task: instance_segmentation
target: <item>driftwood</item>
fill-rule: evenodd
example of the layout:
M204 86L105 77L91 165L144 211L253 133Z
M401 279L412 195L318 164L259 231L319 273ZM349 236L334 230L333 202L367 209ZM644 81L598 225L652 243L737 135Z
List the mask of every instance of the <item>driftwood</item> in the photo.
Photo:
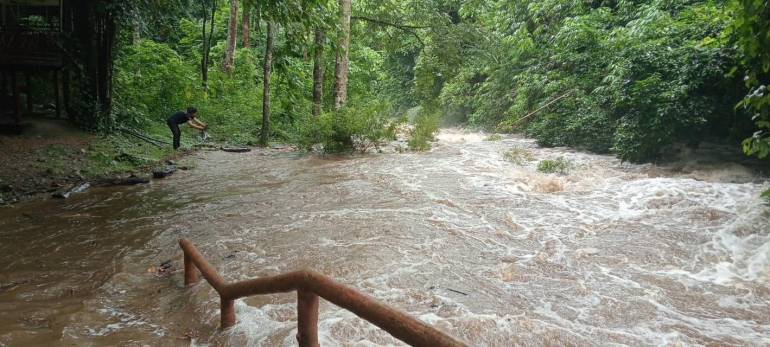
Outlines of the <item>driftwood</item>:
M445 288L449 291L460 294L467 296L470 294L461 291L449 288Z
M120 127L119 130L135 137L157 147L161 148L165 145L171 145L168 142L154 138L149 136L127 128Z
M532 116L551 105L557 101L566 97L573 93L575 90L573 89L558 97L552 100L543 106L529 113L528 114L512 123L511 125L514 125Z

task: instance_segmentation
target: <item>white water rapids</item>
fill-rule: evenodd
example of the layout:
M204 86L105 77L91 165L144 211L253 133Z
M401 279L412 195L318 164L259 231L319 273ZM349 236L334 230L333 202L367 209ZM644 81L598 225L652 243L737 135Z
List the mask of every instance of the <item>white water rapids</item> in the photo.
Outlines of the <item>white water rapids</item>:
M193 344L203 345L295 346L296 294L259 296L237 302L238 324L231 330L218 332L218 296L207 284L184 290L180 271L164 279L149 274L146 268L172 258L179 269L182 257L175 240L189 237L229 281L276 274L300 268L312 268L413 315L475 346L547 345L770 345L770 208L758 197L769 183L738 164L704 169L672 170L651 165L623 164L613 157L559 148L539 148L530 140L509 136L500 141L485 141L482 134L447 129L431 152L324 158L301 154L258 151L243 155L218 152L203 153L196 168L147 187L96 190L55 207L54 214L76 211L98 217L62 226L75 234L84 229L94 234L124 232L143 236L131 244L122 238L104 282L82 299L85 305L52 313L50 340L66 345L116 344L143 345ZM322 346L400 345L400 341L352 314L322 301L319 326ZM536 168L541 159L570 159L573 167L567 175L539 173ZM0 345L37 341L21 328L9 332L0 327ZM503 153L517 147L533 156L517 165L505 159ZM13 232L36 230L19 221L0 224ZM9 307L10 302L0 289L0 304Z

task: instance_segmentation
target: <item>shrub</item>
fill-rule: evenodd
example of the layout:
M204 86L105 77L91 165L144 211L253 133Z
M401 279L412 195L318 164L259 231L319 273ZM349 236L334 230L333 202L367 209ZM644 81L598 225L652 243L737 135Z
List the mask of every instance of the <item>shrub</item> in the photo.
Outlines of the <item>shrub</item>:
M297 123L291 140L300 147L307 150L312 150L320 144L324 152L333 152L356 151L364 153L371 149L378 149L384 143L389 140L395 139L395 133L398 126L404 120L389 118L390 110L389 105L381 101L376 101L357 105L353 103L337 112L325 113L318 117L307 116Z
M492 134L488 136L483 140L486 141L500 141L504 138L499 134Z
M503 158L508 161L515 164L520 165L524 164L526 162L533 160L533 156L531 152L527 149L519 147L513 147L513 148L503 153Z
M414 127L411 132L408 142L409 148L416 151L425 151L431 148L430 142L435 141L435 135L439 129L439 124L441 119L439 114L435 112L426 112L428 113L421 112L414 121Z
M538 171L544 173L554 173L567 174L572 167L572 163L568 160L564 159L562 156L554 160L548 160L548 159L540 161L537 168Z

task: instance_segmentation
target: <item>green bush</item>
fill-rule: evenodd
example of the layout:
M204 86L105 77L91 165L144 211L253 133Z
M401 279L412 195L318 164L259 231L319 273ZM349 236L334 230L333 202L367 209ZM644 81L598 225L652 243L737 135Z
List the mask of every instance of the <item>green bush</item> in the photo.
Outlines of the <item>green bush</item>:
M503 153L503 158L508 161L515 164L520 165L524 164L526 162L533 160L533 156L531 152L527 149L520 147L514 147L509 150Z
M409 148L416 151L425 151L431 148L430 142L435 141L435 136L438 131L441 118L439 114L434 112L422 112L415 117L414 126L411 132L408 142Z
M571 162L563 157L560 157L554 160L543 160L538 163L537 170L543 173L554 173L567 174L573 166Z
M389 105L382 101L375 101L361 104L353 103L336 112L327 112L318 117L308 116L299 121L293 131L292 142L304 149L311 150L320 145L324 152L336 152L355 151L364 153L372 149L378 149L387 141L395 139L395 131L399 124L405 120L390 117L391 111Z

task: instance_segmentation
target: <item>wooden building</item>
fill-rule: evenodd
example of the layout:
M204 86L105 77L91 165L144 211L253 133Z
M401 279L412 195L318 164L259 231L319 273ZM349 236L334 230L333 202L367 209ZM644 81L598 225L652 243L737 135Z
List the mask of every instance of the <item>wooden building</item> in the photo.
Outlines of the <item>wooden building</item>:
M63 40L63 31L66 26L64 12L64 0L0 0L0 124L19 126L24 113L33 113L35 102L55 105L55 111L58 117L63 116L65 107L64 82L65 52ZM38 81L47 81L51 92L38 94L48 95L48 100L33 100L32 78Z

